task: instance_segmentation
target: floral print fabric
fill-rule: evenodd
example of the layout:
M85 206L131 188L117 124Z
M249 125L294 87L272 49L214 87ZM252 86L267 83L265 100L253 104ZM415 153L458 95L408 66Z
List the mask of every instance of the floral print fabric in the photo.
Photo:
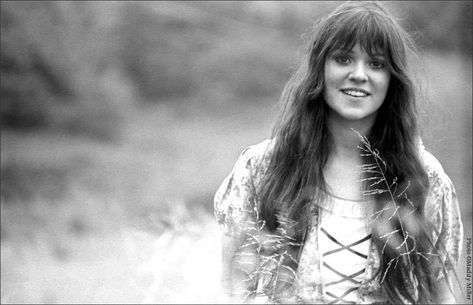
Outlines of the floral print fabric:
M233 236L240 234L258 223L257 219L257 211L256 186L260 183L268 164L273 142L272 140L266 140L258 144L246 148L239 157L232 171L225 179L215 194L214 206L215 216L224 233ZM458 203L454 187L438 161L420 145L420 156L430 179L430 187L426 201L425 212L427 219L433 220L435 226L434 241L447 268L452 270L458 261L461 251L463 232ZM327 303L321 273L322 260L318 242L320 216L314 208L312 219L312 225L300 257L295 282L295 292L299 301L303 303ZM370 244L370 250L366 262L364 278L358 291L358 303L372 303L386 301L380 284L382 275L378 272L380 265L380 259L374 244ZM443 276L440 271L438 278Z

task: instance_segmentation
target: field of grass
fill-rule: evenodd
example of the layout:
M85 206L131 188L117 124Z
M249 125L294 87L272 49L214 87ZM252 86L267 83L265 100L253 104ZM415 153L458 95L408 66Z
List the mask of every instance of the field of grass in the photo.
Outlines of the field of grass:
M218 185L230 171L241 150L268 137L275 114L275 99L269 99L207 104L190 100L172 104L168 102L129 111L125 121L124 131L116 142L104 142L85 137L38 131L25 132L1 130L1 168L2 172L1 227L1 303L211 303L224 302L219 289L220 232L213 218L212 198ZM471 237L471 151L472 128L471 123L471 61L434 53L426 59L427 89L431 102L422 104L424 141L427 148L436 155L456 186L465 224L465 237ZM464 280L466 259L464 255L457 270L460 280ZM467 302L457 291L459 301Z
M219 282L219 232L212 213L213 194L244 146L262 140L268 134L270 117L265 114L271 107L266 101L254 104L214 107L208 111L203 108L193 109L191 103L175 107L163 104L130 113L124 133L118 142L108 143L58 134L36 132L24 133L2 130L2 279L2 303L73 303L208 302L217 302Z

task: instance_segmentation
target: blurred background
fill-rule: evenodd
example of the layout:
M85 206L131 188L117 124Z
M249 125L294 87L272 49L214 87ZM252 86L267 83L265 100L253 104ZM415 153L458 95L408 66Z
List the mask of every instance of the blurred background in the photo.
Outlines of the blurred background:
M213 195L243 149L269 137L271 126L278 109L278 99L285 83L298 64L314 22L341 2L280 2L92 1L1 1L1 303L213 303L221 301L218 285L220 250L219 230L213 216ZM471 238L472 194L472 1L411 1L384 3L415 39L423 51L413 65L422 94L419 106L424 144L440 161L456 187L465 226L465 237ZM456 287L457 300L466 303L466 258L464 253L457 270L464 294Z

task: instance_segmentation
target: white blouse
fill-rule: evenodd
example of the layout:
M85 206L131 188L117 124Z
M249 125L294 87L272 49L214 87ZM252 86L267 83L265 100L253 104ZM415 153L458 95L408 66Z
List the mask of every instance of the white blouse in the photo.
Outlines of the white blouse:
M328 194L327 200L329 204L327 208L322 208L321 223L319 235L319 243L322 254L322 280L325 284L325 294L328 300L334 304L356 303L358 298L357 292L362 282L367 258L369 250L370 232L368 224L373 208L374 202L369 200L359 201L351 200L338 197Z

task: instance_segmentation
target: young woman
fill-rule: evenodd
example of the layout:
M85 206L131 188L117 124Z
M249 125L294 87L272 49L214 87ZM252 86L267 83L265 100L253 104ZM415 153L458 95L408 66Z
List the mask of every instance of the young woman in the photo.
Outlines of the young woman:
M409 75L407 58L412 49L408 36L380 3L349 2L342 5L317 24L306 59L288 83L282 95L283 107L280 118L274 128L272 138L244 150L231 173L223 182L215 196L215 215L225 231L223 242L224 284L229 293L247 301L263 295L268 302L326 303L453 303L454 299L449 283L449 274L458 260L461 251L462 229L458 205L453 185L437 160L424 149L417 130L414 87Z

